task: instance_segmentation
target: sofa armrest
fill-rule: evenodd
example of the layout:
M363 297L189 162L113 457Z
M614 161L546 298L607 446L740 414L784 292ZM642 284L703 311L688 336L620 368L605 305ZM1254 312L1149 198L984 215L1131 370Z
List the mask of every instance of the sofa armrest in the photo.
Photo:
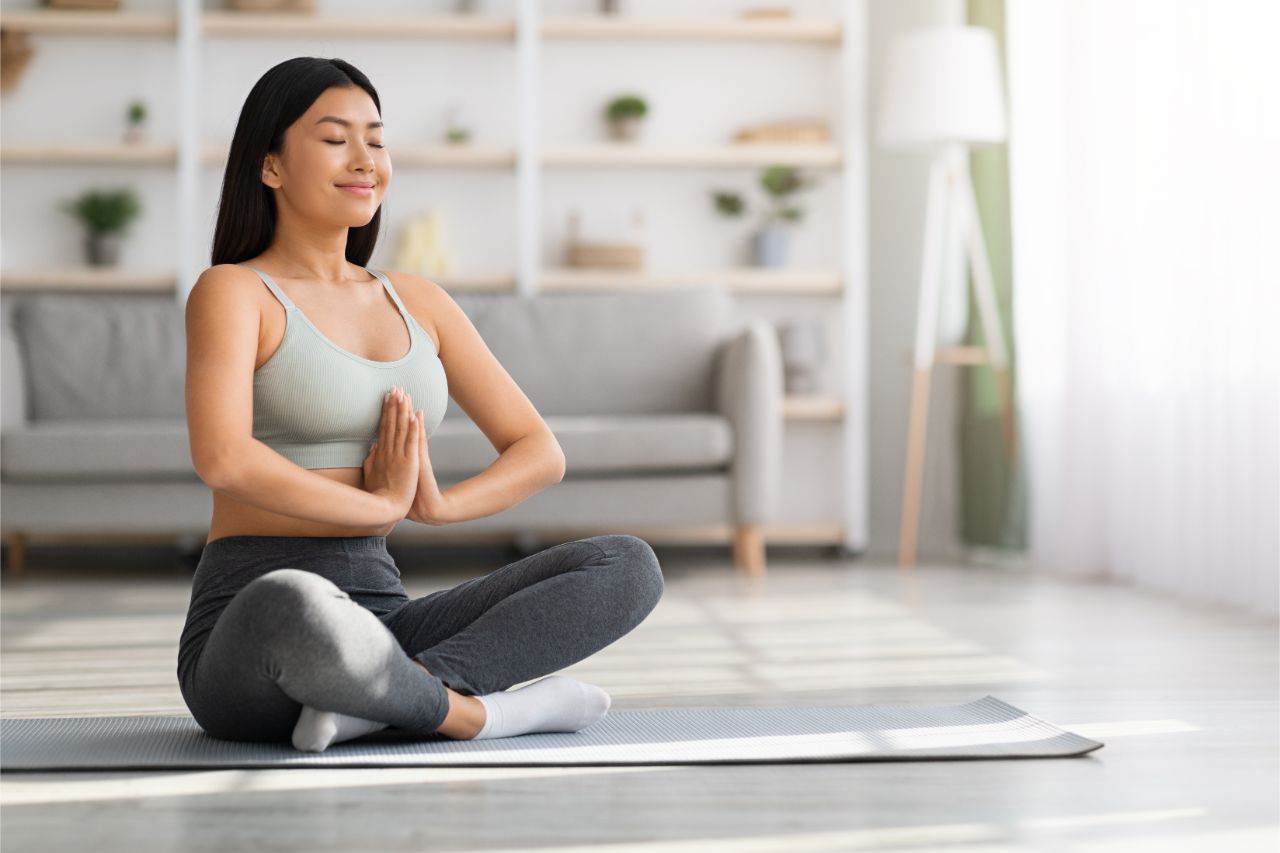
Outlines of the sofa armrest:
M718 351L715 381L715 408L727 417L733 430L734 446L731 466L733 485L733 516L736 524L760 524L772 520L775 515L780 488L784 417L783 410L783 374L780 344L776 332L768 322L758 318L750 321L744 330L724 343Z
M5 428L21 426L27 422L27 402L26 373L22 354L15 336L15 329L5 320L0 336L0 368L3 372L0 378L0 426Z

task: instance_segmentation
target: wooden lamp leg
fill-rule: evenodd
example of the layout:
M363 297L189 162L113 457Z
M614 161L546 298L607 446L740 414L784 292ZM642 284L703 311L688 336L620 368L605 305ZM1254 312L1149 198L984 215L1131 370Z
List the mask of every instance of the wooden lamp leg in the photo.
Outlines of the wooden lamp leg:
M931 373L934 361L945 230L954 226L954 220L951 189L955 182L955 175L945 155L935 159L930 171L915 347L911 418L903 493L902 517L899 550L899 565L903 570L915 565L921 488L926 441L928 402Z

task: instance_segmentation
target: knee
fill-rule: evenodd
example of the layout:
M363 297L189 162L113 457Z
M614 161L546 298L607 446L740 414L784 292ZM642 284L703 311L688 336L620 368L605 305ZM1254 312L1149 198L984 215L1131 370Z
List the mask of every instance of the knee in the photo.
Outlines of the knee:
M246 599L246 605L254 610L254 629L263 641L280 640L296 641L310 646L323 645L328 638L333 626L332 620L326 618L327 606L333 598L348 598L347 594L328 579L314 573L292 568L281 568L269 572L251 581L236 597Z
M622 593L628 601L645 605L645 613L651 611L661 599L665 588L665 584L659 560L649 543L638 537L626 534L614 534L593 537L590 541L604 550L614 564L620 568L624 583Z

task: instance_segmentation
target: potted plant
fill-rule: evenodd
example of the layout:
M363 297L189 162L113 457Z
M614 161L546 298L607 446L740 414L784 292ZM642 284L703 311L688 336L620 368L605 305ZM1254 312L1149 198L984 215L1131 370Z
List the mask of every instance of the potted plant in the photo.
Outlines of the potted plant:
M618 140L633 140L638 137L641 123L647 112L647 103L642 97L632 94L615 97L607 105L604 113L612 138Z
M756 266L773 268L784 266L787 246L787 223L798 223L803 217L803 210L791 201L792 196L802 190L816 186L817 180L803 176L795 166L772 165L762 169L760 183L770 201L758 228L751 236L752 260ZM717 212L731 218L739 217L746 212L747 206L741 194L733 191L714 190L713 199Z
M85 247L89 264L95 266L112 266L118 262L120 246L123 232L127 226L140 212L141 207L136 195L130 188L115 190L90 190L75 199L64 202L63 209L77 216L87 228Z
M446 127L444 135L445 142L450 145L462 145L468 143L471 138L471 129L464 124L462 108L456 104L447 108L445 122Z
M125 144L137 144L145 141L145 123L147 116L147 109L145 103L141 100L135 100L128 105L127 114L127 125L124 137Z

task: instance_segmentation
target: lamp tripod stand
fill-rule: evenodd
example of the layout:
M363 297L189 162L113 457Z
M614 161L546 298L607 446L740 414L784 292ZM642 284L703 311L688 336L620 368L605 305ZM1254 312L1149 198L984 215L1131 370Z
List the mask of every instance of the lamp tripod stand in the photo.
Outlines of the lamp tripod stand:
M951 143L936 157L930 169L914 358L914 372L898 563L903 569L915 566L931 372L935 365L947 364L968 365L991 364L998 383L1002 411L1004 442L1010 461L1016 457L1014 410L1007 356L989 264L968 163L968 150L965 144ZM936 348L939 302L944 275L950 286L963 269L955 264L943 265L944 259L951 259L956 240L962 241L961 248L968 261L986 345Z

